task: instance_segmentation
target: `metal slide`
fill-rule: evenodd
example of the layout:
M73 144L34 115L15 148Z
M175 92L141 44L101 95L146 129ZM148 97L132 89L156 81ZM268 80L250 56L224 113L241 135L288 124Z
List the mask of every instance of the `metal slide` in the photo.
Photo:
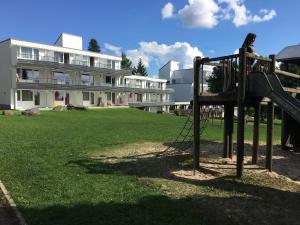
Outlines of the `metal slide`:
M295 98L285 91L284 90L282 85L278 77L275 73L273 74L267 74L259 72L249 74L250 86L250 90L252 94L256 97L268 97L293 118L300 124L300 101Z

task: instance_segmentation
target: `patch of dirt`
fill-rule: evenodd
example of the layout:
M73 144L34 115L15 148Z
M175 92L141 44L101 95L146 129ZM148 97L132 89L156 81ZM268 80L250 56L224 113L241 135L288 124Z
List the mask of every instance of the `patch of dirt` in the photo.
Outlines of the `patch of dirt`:
M200 163L201 167L199 171L194 171L191 167L192 161L181 162L176 166L165 165L170 169L170 175L187 179L196 180L211 180L223 176L231 175L235 174L236 166L236 154L235 150L233 159L225 159L220 156L222 155L223 143L208 142L201 144ZM252 146L249 144L245 144L245 153L244 164L245 172L258 174L263 173L271 177L281 178L289 182L300 184L300 154L292 152L282 151L279 146L274 146L273 151L273 172L268 172L265 168L265 158L266 146L260 146L258 154L258 165L251 165L252 157ZM145 142L147 143L139 143L122 146L109 151L109 157L106 155L93 155L92 158L99 159L99 157L107 162L112 163L135 161L142 159L160 157L164 157L167 155L184 155L191 154L191 149L188 149L183 152L175 149L169 149L165 151L167 147L161 143ZM237 149L235 145L233 149Z

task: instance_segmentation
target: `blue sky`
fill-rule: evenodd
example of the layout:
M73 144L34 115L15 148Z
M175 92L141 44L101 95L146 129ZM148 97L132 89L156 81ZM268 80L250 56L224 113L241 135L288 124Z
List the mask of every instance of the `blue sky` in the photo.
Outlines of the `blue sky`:
M127 52L134 62L141 56L148 66L149 73L153 75L158 74L158 69L169 59L181 60L182 66L188 67L194 55L199 53L208 57L230 54L239 48L247 32L254 32L258 34L255 46L259 54L264 55L276 53L286 46L300 43L300 31L299 27L300 15L300 0L294 0L178 0L129 0L125 1L119 0L100 1L78 0L69 1L55 0L50 1L34 0L0 0L0 41L10 37L19 39L52 44L61 32L65 32L83 36L85 49L90 38L97 38L104 53L115 54L121 51ZM162 16L162 10L169 1L169 10ZM243 8L247 11L246 18L238 18L242 13Z

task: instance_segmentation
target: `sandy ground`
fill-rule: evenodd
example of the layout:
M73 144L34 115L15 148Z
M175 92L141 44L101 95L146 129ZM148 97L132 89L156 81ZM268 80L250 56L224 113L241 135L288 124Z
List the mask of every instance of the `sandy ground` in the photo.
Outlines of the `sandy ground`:
M273 177L280 177L285 179L290 182L300 184L300 154L289 151L282 151L279 146L273 146L273 172L268 172L265 168L265 158L266 146L260 146L258 153L259 156L257 165L251 165L252 157L251 158L252 150L252 146L249 144L245 144L245 150L244 167L246 172L261 173L265 173ZM184 169L178 168L171 171L173 175L190 179L197 179L202 180L215 179L216 177L225 176L234 172L236 168L236 154L235 150L233 159L226 159L222 158L222 150L223 146L222 143L209 142L201 145L200 164L201 169L198 171L194 171L189 167L184 167ZM141 144L133 144L116 148L116 150L112 152L107 160L111 162L137 159L153 157L163 157L164 155L181 154L191 154L191 149L188 149L183 152L179 149L172 148L165 152L166 145L158 143L143 143ZM94 158L99 158L99 156L94 156ZM235 145L233 149L237 149Z

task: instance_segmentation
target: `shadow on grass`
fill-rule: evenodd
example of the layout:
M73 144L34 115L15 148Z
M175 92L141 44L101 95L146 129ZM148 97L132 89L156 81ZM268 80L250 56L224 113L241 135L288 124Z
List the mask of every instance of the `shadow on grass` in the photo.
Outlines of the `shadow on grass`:
M298 208L300 203L299 193L286 192L269 188L252 185L239 183L228 177L223 177L211 181L197 182L197 185L206 186L234 191L245 192L251 196L219 197L214 197L206 195L194 195L186 198L174 199L161 195L151 196L145 197L134 203L122 202L102 202L94 204L58 205L41 209L35 209L25 208L20 210L27 216L31 225L84 225L88 224L95 225L138 225L142 224L151 225L232 225L268 224L277 225L281 224L299 225L300 216Z
M67 166L74 166L84 168L88 174L114 174L116 173L135 176L143 178L161 178L201 188L203 192L198 195L193 195L185 198L177 199L173 199L163 196L154 196L140 200L137 204L119 203L109 203L97 205L93 207L87 206L78 206L82 210L86 210L87 215L93 215L98 212L102 214L97 216L100 221L95 220L88 224L182 224L273 224L299 224L300 218L299 210L300 200L300 193L279 190L277 185L274 185L278 188L271 188L269 184L265 186L264 179L267 177L257 178L246 177L245 180L240 181L231 176L225 176L215 171L205 168L200 171L213 176L216 178L209 180L195 180L173 175L173 170L184 169L190 170L190 162L191 156L188 154L159 154L147 153L139 155L119 157L102 157L94 159L85 159L74 161L70 161ZM224 198L224 193L232 193L228 196ZM82 224L80 223L63 223L66 224ZM214 192L214 196L210 195ZM63 208L62 211L67 210Z

